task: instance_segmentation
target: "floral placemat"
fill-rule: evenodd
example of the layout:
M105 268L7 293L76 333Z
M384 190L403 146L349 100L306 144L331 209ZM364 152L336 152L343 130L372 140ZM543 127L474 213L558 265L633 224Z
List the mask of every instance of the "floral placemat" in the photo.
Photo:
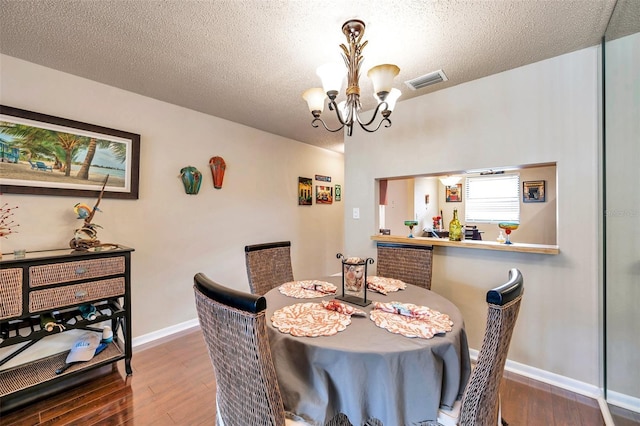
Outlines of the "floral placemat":
M406 289L406 283L400 280L391 278L376 276L367 276L367 288L369 289L385 295L390 292L394 292L400 290Z
M304 280L302 281L295 281L284 283L279 287L279 291L284 295L296 298L316 298L336 294L337 288L335 285L325 281L313 280Z
M329 336L345 329L351 322L351 316L334 310L327 309L320 303L308 302L286 306L274 312L271 321L274 327L284 333L299 337L308 337Z
M372 311L370 313L370 318L377 326L385 329L393 333L400 334L406 337L416 337L428 339L432 338L435 334L441 334L452 330L453 323L448 315L431 309L425 306L419 306L407 303L392 302L386 303L374 302Z

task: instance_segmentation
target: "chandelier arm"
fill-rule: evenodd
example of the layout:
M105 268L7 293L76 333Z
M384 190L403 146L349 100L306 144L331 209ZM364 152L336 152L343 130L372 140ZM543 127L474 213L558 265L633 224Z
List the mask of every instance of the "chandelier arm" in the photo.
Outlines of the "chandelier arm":
M337 118L341 125L340 129L346 125L347 123L346 121L342 119L341 113L334 99L329 102L329 106L331 110L335 111L336 115Z
M383 104L384 104L384 109L381 110L384 111L388 109L388 104L384 101L378 104L371 118L367 123L363 123L360 119L360 118L359 114L356 114L356 118L361 127L366 126L370 126L377 117ZM378 125L379 129L380 125ZM390 126L385 126L388 127Z
M374 129L370 129L368 128L358 120L358 124L359 124L361 128L367 132L371 133L375 132L380 128L382 124L386 122L385 127L389 128L392 124L390 119L388 118L383 118Z
M345 125L344 123L339 127L335 129L330 129L326 124L321 118L314 118L314 120L312 120L311 125L315 128L319 127L319 123L318 125L317 122L320 122L327 131L332 132L337 132L343 129Z

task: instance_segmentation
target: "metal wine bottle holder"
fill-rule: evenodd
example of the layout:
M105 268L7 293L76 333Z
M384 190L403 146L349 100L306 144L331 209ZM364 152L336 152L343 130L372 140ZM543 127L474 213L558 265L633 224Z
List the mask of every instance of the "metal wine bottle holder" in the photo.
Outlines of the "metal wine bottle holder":
M340 252L335 256L342 261L342 295L335 298L360 306L366 306L372 302L367 299L367 264L374 264L374 259L370 258L364 259L356 257L345 258Z

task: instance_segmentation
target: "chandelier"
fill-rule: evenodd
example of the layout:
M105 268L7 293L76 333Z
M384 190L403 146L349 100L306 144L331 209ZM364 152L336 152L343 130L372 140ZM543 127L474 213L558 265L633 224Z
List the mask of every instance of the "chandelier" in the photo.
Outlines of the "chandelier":
M401 94L400 90L392 88L393 80L400 70L396 65L388 64L377 65L369 70L367 74L372 81L374 89L374 98L379 102L370 120L364 122L359 115L361 109L359 79L361 66L364 59L362 51L368 42L362 40L364 33L365 25L363 21L354 19L343 24L342 31L348 40L348 45L341 44L342 54L346 68L334 63L326 64L319 67L316 72L322 81L323 88L313 88L304 92L303 96L314 118L311 123L313 127L319 127L320 122L327 131L336 132L346 127L348 136L352 135L354 123L358 124L362 129L368 132L376 132L384 122L386 128L392 124L389 118L397 100ZM326 96L329 100L328 104L329 109L336 112L336 116L340 124L338 128L330 128L320 116L324 109ZM336 99L342 86L346 72L347 78L346 100L336 104ZM373 124L380 112L381 118L378 124Z

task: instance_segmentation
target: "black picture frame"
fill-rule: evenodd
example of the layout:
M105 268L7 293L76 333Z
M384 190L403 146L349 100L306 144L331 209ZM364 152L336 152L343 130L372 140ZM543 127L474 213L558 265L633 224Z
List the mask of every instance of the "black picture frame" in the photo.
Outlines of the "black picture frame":
M463 184L459 183L458 184L451 186L446 186L446 196L445 201L448 202L461 202L462 200L462 185Z
M535 181L523 181L523 203L546 202L545 185L546 181L542 180L537 180Z
M108 173L109 175L103 197L119 199L139 199L140 134L128 132L7 106L0 104L0 193L85 197L98 197ZM76 155L84 150L83 165L73 158L74 150ZM88 159L93 148L98 158L94 156ZM83 167L86 177L79 177Z
M312 205L313 195L313 187L311 178L302 177L298 177L298 205Z

